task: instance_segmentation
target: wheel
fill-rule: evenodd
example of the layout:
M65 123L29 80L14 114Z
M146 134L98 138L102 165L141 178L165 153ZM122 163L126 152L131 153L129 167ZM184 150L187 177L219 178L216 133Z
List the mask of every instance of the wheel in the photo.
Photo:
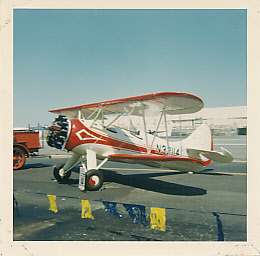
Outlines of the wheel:
M25 152L21 148L15 147L13 149L13 170L23 169L22 168L24 167L26 160Z
M62 184L64 184L68 182L68 180L71 175L71 170L66 172L64 176L61 176L59 172L62 167L63 169L64 164L58 166L54 166L53 173L54 176L57 181L58 182Z
M102 172L100 170L96 170L95 169L87 171L85 179L85 184L86 190L92 191L96 191L98 190L102 187L104 179L103 176Z

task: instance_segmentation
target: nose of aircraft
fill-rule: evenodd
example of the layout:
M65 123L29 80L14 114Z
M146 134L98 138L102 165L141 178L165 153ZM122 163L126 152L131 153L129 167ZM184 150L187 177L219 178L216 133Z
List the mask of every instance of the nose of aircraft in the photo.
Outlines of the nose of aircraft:
M47 144L51 147L53 147L59 149L63 149L69 135L69 121L66 116L59 115L53 122L51 126L48 127Z

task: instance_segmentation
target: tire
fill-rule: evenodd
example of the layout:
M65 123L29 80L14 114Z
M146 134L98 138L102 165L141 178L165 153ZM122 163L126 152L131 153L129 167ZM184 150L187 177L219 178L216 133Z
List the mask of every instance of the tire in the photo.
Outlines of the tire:
M26 155L24 150L18 147L14 147L13 150L13 170L18 170L23 168L25 164L26 160Z
M92 191L96 191L100 189L102 187L104 180L104 178L102 172L100 170L96 170L95 169L87 171L85 179L85 186L86 190Z
M68 183L69 178L71 175L71 170L66 172L67 173L63 176L64 177L60 176L59 171L64 165L65 164L61 164L63 165L55 166L54 165L53 174L58 183L64 184Z

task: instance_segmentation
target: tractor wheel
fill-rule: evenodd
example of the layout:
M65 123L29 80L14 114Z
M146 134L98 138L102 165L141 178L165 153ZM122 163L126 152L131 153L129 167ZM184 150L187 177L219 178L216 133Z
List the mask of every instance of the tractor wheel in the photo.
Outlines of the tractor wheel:
M26 160L26 156L24 150L22 150L22 149L18 147L14 147L13 150L13 170L18 170L23 168L25 164Z
M58 182L62 184L66 184L68 182L69 178L71 175L71 170L66 172L64 176L61 176L59 171L60 171L61 168L63 168L64 164L58 166L54 166L53 173L54 176L57 181Z
M92 191L96 191L98 190L102 187L104 180L104 178L102 172L100 170L96 170L95 169L87 171L86 176L85 184L86 190Z

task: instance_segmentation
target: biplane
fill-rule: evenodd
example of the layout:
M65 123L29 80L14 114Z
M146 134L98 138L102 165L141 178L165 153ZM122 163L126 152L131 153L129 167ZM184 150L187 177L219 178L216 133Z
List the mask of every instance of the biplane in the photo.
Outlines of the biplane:
M50 110L50 112L59 115L49 128L47 142L49 146L64 150L70 151L72 154L63 166L54 166L53 174L57 181L61 183L66 183L71 175L71 171L76 165L80 164L79 188L82 190L97 190L101 188L104 180L101 168L107 161L114 161L151 166L190 172L191 171L198 171L215 161L225 163L231 162L233 159L232 154L227 150L221 147L221 151L214 151L213 146L211 130L207 124L202 124L190 135L180 141L173 142L169 139L168 132L167 118L172 115L186 114L196 112L203 108L203 101L198 97L194 95L186 93L168 92L150 93L149 94L106 101L95 103L55 109ZM122 127L116 125L118 120L123 117L130 122L133 116L141 119L143 129L137 129ZM153 130L148 130L147 123L147 118L156 120L156 125ZM166 138L159 137L159 127L164 124ZM100 164L97 160L101 160Z

